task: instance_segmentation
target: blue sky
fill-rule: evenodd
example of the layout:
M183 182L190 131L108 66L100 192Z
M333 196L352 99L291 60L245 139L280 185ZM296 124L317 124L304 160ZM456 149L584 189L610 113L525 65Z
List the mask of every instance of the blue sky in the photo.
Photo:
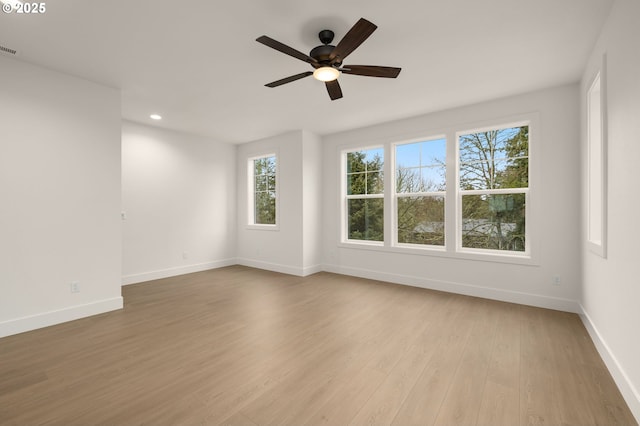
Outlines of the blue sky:
M407 167L434 166L446 163L446 141L443 137L442 139L430 140L427 141L396 145L396 161L398 166Z
M445 189L445 169L443 165L446 164L446 138L396 145L396 159L397 167L421 167L421 174L424 181L426 182L430 181L441 189Z

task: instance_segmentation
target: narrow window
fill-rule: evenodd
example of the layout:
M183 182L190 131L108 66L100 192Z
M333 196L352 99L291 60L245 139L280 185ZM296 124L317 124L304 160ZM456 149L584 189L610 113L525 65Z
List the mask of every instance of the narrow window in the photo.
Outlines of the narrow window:
M458 138L458 184L459 246L464 249L475 249L520 252L528 252L526 221L527 203L529 195L529 125L515 127L497 128L460 134Z
M588 145L587 196L587 240L592 251L606 258L605 245L606 213L605 172L606 168L604 120L605 110L603 100L603 91L600 72L594 79L587 93L587 141Z
M269 155L261 157L249 159L250 204L249 215L249 224L256 225L276 225L277 209L277 160L275 155Z
M345 187L346 235L346 240L359 240L380 242L384 240L384 177L383 173L384 161L384 148L374 148L345 152L344 159L346 163Z
M395 149L395 183L397 243L438 246L445 246L445 211L446 177L446 139L437 139L405 144L396 144Z

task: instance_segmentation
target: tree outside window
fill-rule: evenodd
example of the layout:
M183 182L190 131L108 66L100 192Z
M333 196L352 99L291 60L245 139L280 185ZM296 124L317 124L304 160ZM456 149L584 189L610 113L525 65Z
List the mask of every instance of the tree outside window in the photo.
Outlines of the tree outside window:
M446 180L446 138L395 145L395 153L396 173L395 177L396 195L396 209L397 243L402 244L413 244L439 246L445 246L445 202Z
M528 197L529 175L529 126L519 126L471 133L460 135L458 144L460 205L459 209L462 218L460 231L462 247L467 248L522 252L526 250L526 205Z
M253 185L253 224L262 225L276 225L276 155L252 159L250 163L252 165Z
M383 173L384 159L384 152L382 148L346 152L345 156L346 166L346 185L347 239L352 240L384 241L384 177Z

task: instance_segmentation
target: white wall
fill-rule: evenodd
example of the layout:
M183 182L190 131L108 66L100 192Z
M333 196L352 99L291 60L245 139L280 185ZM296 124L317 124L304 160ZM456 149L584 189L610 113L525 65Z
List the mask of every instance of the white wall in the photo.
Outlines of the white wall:
M578 85L570 85L408 119L387 123L324 137L324 218L323 241L325 269L330 271L490 298L577 312L580 291L579 208L579 140ZM538 225L534 230L536 259L533 265L512 264L493 261L481 261L439 256L353 248L340 245L340 178L339 152L343 149L396 142L439 134L443 129L459 126L461 130L478 122L498 120L529 113L537 117L538 124L530 130L537 133L531 147L533 160L538 162L535 191ZM560 286L552 285L553 276L561 277Z
M122 209L127 218L123 221L123 283L128 284L235 264L236 215L236 194L235 145L216 142L205 138L124 121L122 125Z
M297 275L305 276L320 270L319 212L318 207L322 184L319 172L321 168L320 139L311 133L303 131L294 131L285 134L244 144L238 147L237 178L238 185L237 189L238 197L237 209L238 221L238 262L244 265ZM278 186L277 229L258 229L248 226L248 197L247 164L249 158L272 153L277 154Z
M322 262L322 248L321 244L322 226L322 189L323 185L322 174L322 140L319 136L304 130L302 144L303 185L302 192L303 206L302 204L303 224L302 236L303 240L303 267L306 275L311 272L320 271Z
M640 339L638 329L640 325L640 280L638 272L640 229L637 225L640 211L640 195L638 191L638 160L640 156L640 29L637 20L640 15L640 3L636 0L617 0L586 68L582 82L581 98L582 112L582 171L583 241L583 280L582 303L585 323L635 417L640 420ZM586 242L587 177L586 100L585 93L601 62L604 52L607 58L606 78L608 118L608 242L607 258L603 258L588 250Z
M0 333L0 337L50 325L122 307L121 287L120 160L120 91L0 56L0 203ZM78 281L80 293L70 293L71 281Z

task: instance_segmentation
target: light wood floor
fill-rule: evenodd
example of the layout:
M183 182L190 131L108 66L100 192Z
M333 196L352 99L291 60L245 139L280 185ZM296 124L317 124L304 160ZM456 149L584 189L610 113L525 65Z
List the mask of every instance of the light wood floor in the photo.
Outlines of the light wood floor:
M124 287L125 309L0 340L0 425L58 424L62 425L205 424L255 425L355 424L432 425L591 425L636 424L577 315L324 273L301 278L236 266Z

